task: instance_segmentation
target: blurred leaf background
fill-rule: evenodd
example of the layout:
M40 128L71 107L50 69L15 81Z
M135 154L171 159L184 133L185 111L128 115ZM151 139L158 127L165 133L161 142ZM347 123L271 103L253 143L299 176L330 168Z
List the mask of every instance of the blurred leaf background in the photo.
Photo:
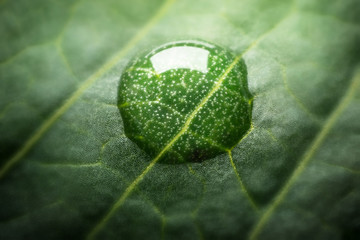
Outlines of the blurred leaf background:
M74 239L85 238L108 239L355 239L360 236L360 159L360 73L357 66L360 58L360 3L356 0L297 0L291 1L271 0L150 0L100 0L0 0L0 239ZM166 42L184 39L201 39L224 46L236 55L242 55L248 67L249 89L255 97L253 112L253 129L232 152L232 159L225 154L201 163L178 165L157 164L147 171L151 159L124 136L122 121L116 105L119 78L126 64L134 57Z

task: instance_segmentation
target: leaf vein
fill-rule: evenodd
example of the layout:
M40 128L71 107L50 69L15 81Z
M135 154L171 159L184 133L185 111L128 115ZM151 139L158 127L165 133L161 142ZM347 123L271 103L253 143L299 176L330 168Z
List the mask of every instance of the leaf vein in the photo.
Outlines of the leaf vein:
M192 113L188 117L183 127L178 133L162 150L150 163L138 177L126 188L124 192L119 198L113 205L107 213L99 222L89 233L87 236L87 239L93 239L99 231L101 231L106 224L115 213L124 203L128 197L136 187L161 158L173 145L188 129L191 123L195 116L207 102L210 97L221 87L223 81L230 72L247 52L254 48L257 44L275 29L284 21L289 17L292 12L292 9L286 16L271 28L265 32L252 42L242 53L238 55L219 78L210 91L202 100L196 107ZM249 134L253 129L253 125L248 133L238 142L240 142L249 135Z
M231 151L228 151L228 153L231 165L236 175L238 181L241 188L241 190L244 194L246 198L247 198L249 202L251 207L257 212L258 211L258 207L253 199L250 195L245 186L233 160Z
M160 19L164 15L175 0L167 0L165 3L147 24L145 24L143 28L121 49L107 61L93 74L81 84L77 90L51 115L42 124L17 152L8 160L5 163L0 170L0 179L4 177L6 173L28 153L33 147L44 135L59 118L80 98L87 89L91 86L102 76L109 70L137 44L150 30Z
M351 82L346 92L340 100L338 104L327 120L322 129L319 131L314 140L300 160L298 165L288 180L280 190L274 198L272 202L260 217L258 221L254 226L249 235L249 239L256 239L261 232L265 225L268 221L273 213L277 208L283 201L290 190L290 189L297 179L302 173L318 149L322 144L329 133L342 113L350 103L358 88L360 84L360 71L354 77Z

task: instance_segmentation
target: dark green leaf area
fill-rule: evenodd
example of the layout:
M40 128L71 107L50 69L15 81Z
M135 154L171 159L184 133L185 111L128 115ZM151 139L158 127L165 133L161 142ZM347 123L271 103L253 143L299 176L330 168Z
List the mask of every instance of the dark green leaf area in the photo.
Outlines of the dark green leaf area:
M136 143L139 147L153 157L159 157L162 162L170 163L193 162L205 160L216 156L229 150L236 145L249 129L251 124L252 97L248 90L246 65L242 59L234 57L230 52L218 46L200 41L180 41L166 44L135 60L124 72L120 81L118 96L118 106L123 119L126 136Z

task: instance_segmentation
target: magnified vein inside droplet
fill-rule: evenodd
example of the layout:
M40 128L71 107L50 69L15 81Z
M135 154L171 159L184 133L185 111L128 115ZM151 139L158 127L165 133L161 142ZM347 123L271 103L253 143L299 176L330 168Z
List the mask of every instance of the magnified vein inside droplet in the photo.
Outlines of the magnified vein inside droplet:
M148 154L154 157L162 152L160 162L176 163L205 160L225 152L236 144L248 130L251 124L251 96L247 88L246 67L243 61L234 61L233 55L221 47L197 41L183 41L163 45L143 57L136 59L126 70L121 77L118 104L124 123L126 135ZM171 141L172 145L163 152ZM228 67L235 62L235 66Z

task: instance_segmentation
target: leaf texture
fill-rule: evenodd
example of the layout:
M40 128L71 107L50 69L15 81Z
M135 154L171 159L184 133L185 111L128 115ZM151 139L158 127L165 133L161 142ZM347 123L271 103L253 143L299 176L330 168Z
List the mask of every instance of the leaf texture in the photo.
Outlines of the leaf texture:
M161 0L151 1L96 1L92 0L60 1L2 1L0 7L0 117L0 239L80 239L140 239L353 239L359 236L360 166L359 158L360 130L360 80L359 59L360 47L359 3L353 0L339 1L254 1L238 0L216 1ZM117 89L120 77L129 61L146 49L179 39L202 39L222 45L244 59L248 70L249 89L254 97L251 131L229 152L204 162L173 165L158 163L142 151L124 135L123 123L117 108Z

